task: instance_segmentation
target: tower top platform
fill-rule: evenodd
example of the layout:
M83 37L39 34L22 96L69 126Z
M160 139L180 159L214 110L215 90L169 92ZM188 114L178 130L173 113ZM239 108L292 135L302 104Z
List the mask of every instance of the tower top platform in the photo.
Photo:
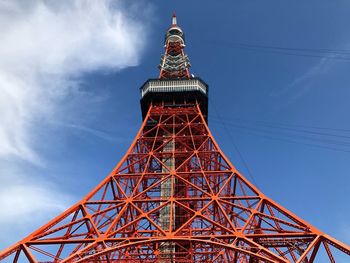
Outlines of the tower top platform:
M174 107L179 106L192 105L198 103L205 119L207 120L208 108L208 93L209 89L207 84L201 79L197 77L187 79L150 79L145 82L140 89L141 95L141 106L143 119L144 119L151 104L163 104Z

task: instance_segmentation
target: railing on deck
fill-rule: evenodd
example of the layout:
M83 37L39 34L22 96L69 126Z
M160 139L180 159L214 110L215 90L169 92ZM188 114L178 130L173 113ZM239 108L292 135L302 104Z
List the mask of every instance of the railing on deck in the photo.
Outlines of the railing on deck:
M152 92L182 92L195 91L199 91L206 95L207 95L207 85L197 78L193 78L195 79L173 80L148 80L141 88L141 97L144 97L147 93Z

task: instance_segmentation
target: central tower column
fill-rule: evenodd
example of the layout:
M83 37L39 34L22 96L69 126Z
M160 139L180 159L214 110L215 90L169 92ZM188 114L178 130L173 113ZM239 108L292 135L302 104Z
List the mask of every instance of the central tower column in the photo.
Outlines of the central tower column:
M206 119L208 100L207 96L208 86L201 79L192 77L189 72L190 65L188 56L184 52L185 43L183 30L177 25L177 21L175 13L172 18L172 24L166 33L164 42L165 52L161 57L159 68L160 72L158 79L149 79L141 88L141 105L144 119L150 107L156 108L158 107L163 111L172 110L189 107L195 108L199 105L203 114ZM174 230L179 228L189 219L184 208L177 205L172 201L176 197L189 198L185 184L175 176L177 164L185 162L184 157L177 154L186 151L177 140L177 135L183 128L184 122L189 120L180 120L176 113L167 120L158 120L166 122L166 130L158 130L158 136L163 138L161 150L162 174L164 174L163 180L160 184L160 198L162 202L171 201L159 210L159 219L161 227L172 237ZM160 262L176 262L177 255L183 258L185 251L188 255L188 250L191 246L184 241L180 247L171 241L167 242L162 242L159 246L159 256ZM190 172L191 167L183 167L184 171ZM169 172L172 176L168 176Z

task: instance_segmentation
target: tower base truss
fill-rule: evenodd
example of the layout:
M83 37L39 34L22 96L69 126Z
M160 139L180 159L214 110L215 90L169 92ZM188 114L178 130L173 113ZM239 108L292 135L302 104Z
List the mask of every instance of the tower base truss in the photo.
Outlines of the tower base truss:
M350 255L349 247L323 233L299 218L264 195L238 172L221 151L209 130L198 104L191 104L174 107L160 104L150 106L141 128L126 155L110 174L89 194L81 201L56 218L15 245L0 254L0 259L10 262L184 262L318 262L316 257L323 249L325 258L330 262L336 262L334 250Z

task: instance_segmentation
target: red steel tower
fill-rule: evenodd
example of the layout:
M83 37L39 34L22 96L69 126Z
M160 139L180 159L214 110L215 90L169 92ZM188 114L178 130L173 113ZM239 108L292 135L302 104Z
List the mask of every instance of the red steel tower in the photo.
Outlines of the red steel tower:
M189 60L184 51L185 41L183 31L178 26L174 14L171 26L165 34L165 53L161 58L159 78L147 80L141 88L141 103L143 123L127 153L110 174L93 190L79 202L57 217L16 244L0 253L0 260L8 262L186 262L245 262L249 263L266 262L336 262L335 256L339 254L350 263L350 247L327 235L293 214L263 194L242 175L235 168L225 156L214 139L207 125L208 101L208 86L204 81L189 74Z

